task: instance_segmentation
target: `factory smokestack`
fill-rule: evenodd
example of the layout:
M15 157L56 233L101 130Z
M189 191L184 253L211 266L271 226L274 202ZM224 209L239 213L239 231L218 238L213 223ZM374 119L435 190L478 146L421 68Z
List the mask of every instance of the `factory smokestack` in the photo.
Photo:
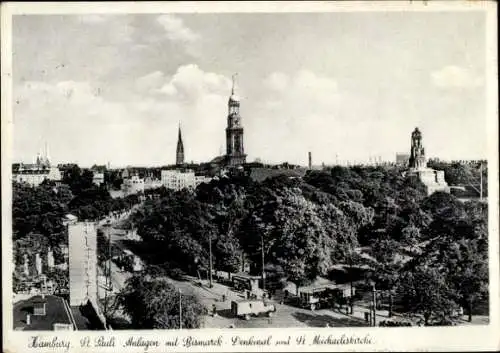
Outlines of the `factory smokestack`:
M309 169L312 169L312 153L310 152L308 152L308 165Z

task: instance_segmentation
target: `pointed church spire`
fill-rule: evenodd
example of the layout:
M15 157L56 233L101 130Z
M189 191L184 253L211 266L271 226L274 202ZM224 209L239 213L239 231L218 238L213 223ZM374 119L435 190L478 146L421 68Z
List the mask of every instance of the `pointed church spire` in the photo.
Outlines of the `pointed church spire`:
M47 141L45 141L45 148L44 155L43 157L44 161L47 165L48 166L50 165L50 161L48 145Z
M180 122L179 121L178 133L178 137L176 153L176 164L179 165L183 164L184 162L184 150L182 138Z

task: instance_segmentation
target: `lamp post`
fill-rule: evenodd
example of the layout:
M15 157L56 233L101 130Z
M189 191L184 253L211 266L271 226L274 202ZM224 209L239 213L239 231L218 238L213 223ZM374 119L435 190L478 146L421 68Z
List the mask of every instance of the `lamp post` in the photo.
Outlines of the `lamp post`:
M371 282L372 286L372 305L373 309L372 316L372 320L373 326L376 326L376 293L377 293L374 280Z
M213 287L212 280L212 235L213 234L209 233L209 287L211 288Z
M352 316L353 312L353 299L354 293L352 275L353 277L352 266L352 248L350 252L349 263L349 269L350 287L350 296L349 300L350 308L350 313Z
M262 285L264 292L265 290L265 264L264 245L264 237L262 233L261 235L261 248L262 266Z

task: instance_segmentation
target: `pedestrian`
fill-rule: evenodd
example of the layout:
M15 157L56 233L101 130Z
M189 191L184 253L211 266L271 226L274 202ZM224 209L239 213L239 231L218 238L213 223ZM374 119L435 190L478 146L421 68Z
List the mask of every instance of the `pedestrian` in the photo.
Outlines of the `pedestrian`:
M214 304L213 303L212 308L213 317L216 317L217 315L216 305Z

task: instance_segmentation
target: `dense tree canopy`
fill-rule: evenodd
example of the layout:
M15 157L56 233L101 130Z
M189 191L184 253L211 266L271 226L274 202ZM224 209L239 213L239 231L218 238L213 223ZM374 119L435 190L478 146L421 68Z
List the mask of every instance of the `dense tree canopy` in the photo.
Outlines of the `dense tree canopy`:
M77 165L70 165L65 173L64 180L67 184L56 185L53 181L45 181L37 187L32 187L27 185L13 182L12 211L14 249L16 253L27 253L31 255L37 252L46 252L49 246L53 249L56 262L62 262L59 244L67 244L67 235L62 221L67 214L74 214L81 220L98 220L112 212L118 212L126 210L139 203L138 195L130 195L124 198L113 199L105 188L97 186L92 183L92 173L87 170L82 171ZM21 258L16 256L16 264L21 264Z
M196 297L187 293L182 293L176 289L173 285L156 273L153 277L151 274L135 275L127 280L125 288L118 294L118 301L123 307L125 312L130 318L132 323L132 327L138 329L174 329L179 327L182 319L182 328L200 328L202 321L202 317L206 312L206 310Z
M439 192L427 196L423 185L417 180L405 177L402 168L379 167L335 167L329 170L310 171L302 178L279 176L256 182L245 176L221 178L199 186L194 192L162 189L144 192L149 198L133 214L129 220L143 240L140 245L145 260L164 274L173 269L199 275L208 269L211 248L214 268L222 271L239 272L244 258L250 260L252 273L261 274L263 254L266 268L276 268L288 280L300 286L329 274L334 265L356 262L368 264L377 288L400 294L403 310L422 315L428 324L433 320L447 321L458 304L465 307L470 314L479 303L487 302L488 268L487 204L476 201L463 202L453 195ZM92 174L71 165L65 173L66 186L56 186L46 183L36 188L30 188L14 183L13 208L15 239L21 239L34 232L53 242L54 234L62 233L61 217L70 211L82 219L97 219L111 212L130 208L140 200L136 195L113 200L106 189L92 184ZM147 314L129 307L129 314L137 324L144 323L153 328L176 326L174 308L171 304L172 289L168 283L134 276L123 295L125 303L149 307ZM446 177L464 181L475 173L473 168L452 165L454 172ZM148 302L151 291L161 291L168 298L160 302ZM184 326L197 327L195 319Z
M279 268L286 278L300 286L310 282L319 276L327 276L334 264L364 261L355 250L368 246L371 257L372 278L379 289L406 293L403 302L404 310L422 314L428 319L450 315L457 304L469 305L485 299L484 288L487 282L487 274L483 260L487 252L486 205L475 201L464 203L452 195L439 192L427 197L423 185L414 179L404 177L403 169L376 167L336 167L328 171L310 171L303 179L278 176L257 183L245 177L224 178L200 185L195 193L166 191L160 199L147 201L144 208L133 216L139 232L151 251L150 262L168 267L178 267L191 272L207 268L210 240L216 269L235 272L240 268L242 254L252 262L251 272L261 274L263 253L266 268ZM429 306L418 306L423 297Z

